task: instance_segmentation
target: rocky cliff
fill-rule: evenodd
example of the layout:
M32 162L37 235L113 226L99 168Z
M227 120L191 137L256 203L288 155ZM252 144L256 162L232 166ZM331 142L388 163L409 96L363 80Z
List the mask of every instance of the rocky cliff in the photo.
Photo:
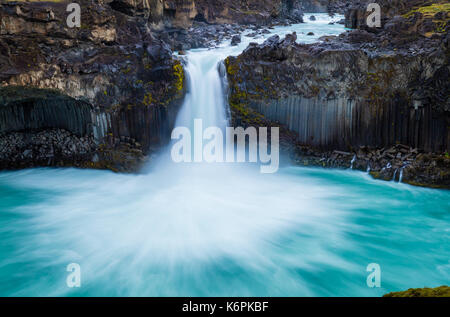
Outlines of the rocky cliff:
M0 168L11 168L37 165L80 166L107 168L118 170L133 170L147 154L167 142L184 90L184 72L180 62L172 58L172 52L166 44L154 38L149 28L147 13L131 15L122 12L109 3L83 0L78 2L81 7L81 27L69 28L66 22L67 14L66 10L67 2L2 2L0 9L0 83L2 87L0 94L0 143L3 149L0 159ZM67 141L62 144L56 139L64 137ZM40 145L44 144L48 141L45 151ZM66 143L70 151L66 151Z
M271 23L273 19L280 17L287 17L293 8L293 4L298 0L248 0L244 1L240 0L149 0L145 1L123 0L115 0L111 5L116 9L128 14L134 14L146 8L146 2L149 7L149 15L153 28L189 28L196 22L202 22L210 24L223 24L227 23L250 24L264 24Z
M287 131L296 133L291 143L295 144L298 153L292 155L301 164L311 164L323 166L347 166L365 170L370 168L374 176L389 180L402 178L404 182L440 187L450 187L450 162L447 151L450 147L449 120L450 101L448 29L449 10L437 11L430 17L420 12L428 12L430 8L413 8L403 16L396 16L385 22L383 29L351 31L338 37L323 38L321 43L309 45L296 44L296 34L288 36L283 41L276 36L269 39L262 45L252 45L238 57L229 57L225 62L230 85L230 104L235 124L281 124Z
M18 168L34 166L71 166L107 168L119 171L135 171L147 156L168 141L184 91L184 74L182 64L172 57L172 50L183 50L198 47L207 47L243 30L242 25L266 25L302 21L302 10L325 10L325 3L338 1L252 0L80 0L81 20L79 27L69 27L66 20L69 14L66 10L69 1L33 1L27 2L2 0L0 7L0 112L0 168Z
M186 28L192 26L193 22L197 21L211 23L268 24L272 23L278 19L291 19L297 22L301 12L311 12L316 13L323 12L337 13L335 12L343 13L356 0L244 0L164 0L160 2L159 16L155 21L163 22L167 26L182 27ZM115 0L129 3L132 0Z

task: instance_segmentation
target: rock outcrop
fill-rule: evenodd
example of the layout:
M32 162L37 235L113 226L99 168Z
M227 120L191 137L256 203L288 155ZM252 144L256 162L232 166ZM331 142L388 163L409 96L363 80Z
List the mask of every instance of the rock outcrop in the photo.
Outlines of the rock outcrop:
M0 94L0 143L16 148L0 158L0 168L23 167L23 162L17 162L18 154L27 153L27 157L39 156L34 146L40 142L27 137L31 132L42 133L47 130L52 135L69 133L74 143L80 137L88 142L82 156L58 155L62 151L50 150L42 155L49 157L45 160L36 160L33 164L86 166L128 171L135 170L145 156L167 142L184 92L184 72L180 61L173 59L171 50L165 43L155 38L150 31L147 13L133 15L113 8L109 2L78 0L81 7L81 27L69 28L67 22L66 2L5 2L0 6L0 83L2 87ZM11 143L10 133L14 133L14 139L21 138L21 142ZM124 152L128 159L122 160ZM59 145L51 143L55 149Z
M252 44L239 57L230 57L225 61L230 87L230 105L235 124L253 125L278 123L297 135L294 141L298 154L292 154L295 160L302 164L352 167L364 170L370 168L373 176L385 179L399 179L401 171L403 181L411 184L450 188L450 159L447 153L450 147L449 125L450 121L449 44L448 23L443 29L440 21L448 21L448 12L441 13L432 19L433 26L431 35L426 31L419 31L428 20L420 13L413 12L400 19L395 17L386 22L381 30L355 30L336 37L323 38L321 43L308 45L296 44L296 34L287 36L284 40L274 36L261 45ZM403 149L391 148L395 144L402 145ZM338 153L349 153L342 156Z

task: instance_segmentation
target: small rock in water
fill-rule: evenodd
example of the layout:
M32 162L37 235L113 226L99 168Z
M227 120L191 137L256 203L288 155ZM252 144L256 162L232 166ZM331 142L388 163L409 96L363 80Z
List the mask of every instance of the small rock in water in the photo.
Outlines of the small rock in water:
M306 36L312 36L316 35L312 32L310 32L306 34L308 35Z
M236 35L232 37L231 44L233 46L237 46L240 42L241 44L241 37L240 35Z
M310 16L309 20L310 19L312 21L316 21L316 18L314 15Z

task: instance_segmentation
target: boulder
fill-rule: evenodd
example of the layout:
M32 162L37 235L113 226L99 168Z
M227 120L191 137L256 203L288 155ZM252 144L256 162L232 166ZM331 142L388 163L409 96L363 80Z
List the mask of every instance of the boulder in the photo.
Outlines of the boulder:
M241 44L241 37L240 35L237 35L233 36L231 40L231 45L233 46L237 46L240 42Z

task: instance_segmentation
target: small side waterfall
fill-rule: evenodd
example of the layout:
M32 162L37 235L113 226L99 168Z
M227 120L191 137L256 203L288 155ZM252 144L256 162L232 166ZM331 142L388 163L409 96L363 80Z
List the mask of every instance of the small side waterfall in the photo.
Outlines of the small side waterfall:
M355 154L352 159L351 162L350 170L351 169L353 169L354 164L357 158L357 155Z
M402 183L403 179L403 172L405 167L402 167L400 170L399 183Z
M394 181L396 181L396 177L398 172L398 168L396 169L395 169L392 181L396 182Z

